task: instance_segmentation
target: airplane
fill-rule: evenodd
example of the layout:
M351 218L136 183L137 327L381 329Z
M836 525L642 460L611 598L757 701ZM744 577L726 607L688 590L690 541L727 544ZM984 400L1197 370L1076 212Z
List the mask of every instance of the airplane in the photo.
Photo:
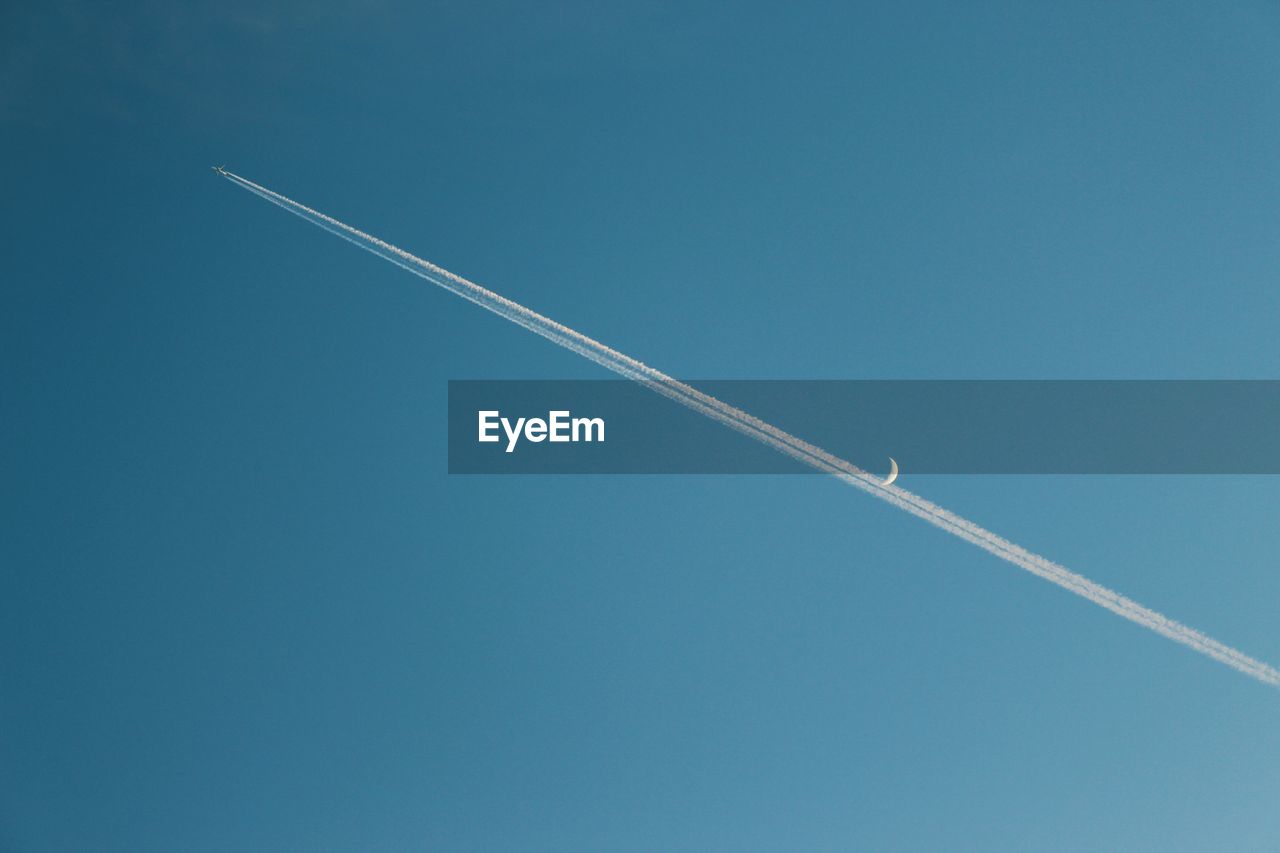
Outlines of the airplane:
M226 176L227 174L224 163L224 165L222 165L211 167L213 171L214 171L221 175Z

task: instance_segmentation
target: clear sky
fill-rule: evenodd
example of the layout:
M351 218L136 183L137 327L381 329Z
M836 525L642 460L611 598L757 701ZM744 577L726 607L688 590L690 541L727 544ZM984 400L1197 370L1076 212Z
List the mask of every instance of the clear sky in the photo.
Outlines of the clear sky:
M446 380L453 378L604 378L604 371L301 222L209 173L217 162L470 277L677 376L724 378L1277 378L1280 299L1280 12L1273 3L703 4L168 4L10 3L0 20L0 150L4 158L0 574L0 848L6 851L447 850L1274 850L1280 842L1280 693L1134 626L844 486L815 477L449 477L445 469ZM906 459L901 484L1267 662L1280 662L1280 479L1268 477L913 477Z

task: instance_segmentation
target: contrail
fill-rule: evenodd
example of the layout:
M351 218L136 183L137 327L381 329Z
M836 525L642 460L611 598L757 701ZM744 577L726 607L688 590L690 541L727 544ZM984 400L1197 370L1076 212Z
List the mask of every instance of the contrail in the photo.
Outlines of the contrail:
M1173 620L1054 562L1026 550L979 525L898 486L882 484L878 477L805 441L528 308L379 239L233 173L220 169L216 170L228 180L334 234L437 285L499 315L625 377L641 383L660 394L779 451L788 456L885 501L1004 560L1134 622L1266 684L1280 687L1280 671L1177 621Z

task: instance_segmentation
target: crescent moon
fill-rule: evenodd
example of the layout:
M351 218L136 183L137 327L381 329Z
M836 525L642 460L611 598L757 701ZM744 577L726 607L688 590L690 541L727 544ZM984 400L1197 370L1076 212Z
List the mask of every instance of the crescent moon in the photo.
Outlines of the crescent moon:
M888 477L881 484L886 486L892 484L897 478L899 473L899 469L898 465L894 459L890 456L891 469Z

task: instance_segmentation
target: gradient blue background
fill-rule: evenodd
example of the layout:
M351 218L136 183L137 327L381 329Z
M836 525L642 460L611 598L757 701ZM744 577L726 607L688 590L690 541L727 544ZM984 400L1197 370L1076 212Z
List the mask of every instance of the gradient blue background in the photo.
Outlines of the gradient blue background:
M211 175L217 162L449 267L677 375L734 378L1276 378L1279 360L1280 10L1273 4L1041 3L834 5L383 4L154 3L107 9L89 3L7 4L0 27L0 148L4 157L0 577L0 848L6 851L791 850L1276 850L1280 841L1280 695L836 483L812 478L459 478L444 473L447 378L595 378L603 371L349 246ZM1265 660L1280 661L1277 478L919 478L903 459L904 485Z

